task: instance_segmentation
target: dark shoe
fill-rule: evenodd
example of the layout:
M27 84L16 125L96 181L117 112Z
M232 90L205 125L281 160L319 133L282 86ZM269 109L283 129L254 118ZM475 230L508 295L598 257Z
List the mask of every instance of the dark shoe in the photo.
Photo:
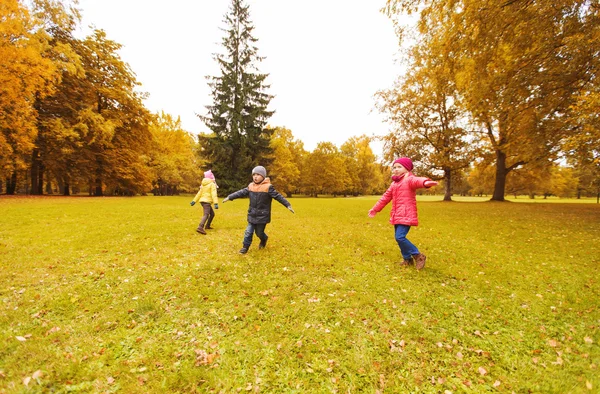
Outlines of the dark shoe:
M419 270L423 269L425 267L426 257L424 254L420 253L420 254L414 256L415 264L416 269Z
M248 251L248 247L244 247L240 249L239 253L242 254L246 254Z
M268 238L264 240L261 240L260 244L259 242L259 244L258 249L261 250L259 249L264 249L267 243Z
M205 230L213 229L213 227L209 226L205 226Z
M196 230L197 232L201 234L206 235L206 231L203 229L205 228L199 227Z
M405 259L399 264L402 266L408 266L414 264L414 259L412 257L409 259Z

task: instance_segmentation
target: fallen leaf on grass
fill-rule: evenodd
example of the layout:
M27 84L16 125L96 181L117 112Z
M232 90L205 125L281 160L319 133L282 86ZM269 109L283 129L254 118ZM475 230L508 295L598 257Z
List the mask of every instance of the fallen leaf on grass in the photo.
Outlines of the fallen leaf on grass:
M404 348L406 344L404 340L396 341L397 340L392 340L389 342L390 352L397 352L402 353Z
M43 372L40 370L35 371L32 375L32 378L37 380L41 378L43 376Z
M25 377L23 380L23 384L27 387L30 382L32 378L28 376L29 377Z
M591 344L593 343L593 339L589 337L585 337L584 340L585 343Z
M111 376L107 377L107 382L110 386L111 385L115 382L115 379L112 377Z
M493 383L493 387L497 388L498 387L501 385L501 382L497 380Z
M553 347L557 347L558 346L558 342L556 340L552 339L548 340L548 342L549 346Z
M486 368L480 367L479 366L478 371L482 376L485 376L487 374L487 370L485 369Z
M16 339L22 342L26 341L26 338L22 336L16 336Z
M54 333L60 331L60 328L55 326L56 327L54 327L47 331L45 335L47 336L48 335L52 333Z
M587 381L586 382L586 387L588 390L592 390L593 387L591 382Z
M197 366L204 365L209 365L213 363L218 356L218 353L210 353L210 354L203 350L199 349L195 349L194 351L196 354L196 361L195 365Z

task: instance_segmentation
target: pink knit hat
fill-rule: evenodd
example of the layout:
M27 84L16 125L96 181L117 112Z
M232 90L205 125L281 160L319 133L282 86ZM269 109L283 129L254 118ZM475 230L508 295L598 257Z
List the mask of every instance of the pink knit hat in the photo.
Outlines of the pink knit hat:
M392 163L394 164L398 163L402 165L403 167L409 171L411 171L413 168L413 164L411 159L407 157L402 157L397 159Z
M213 174L211 170L207 170L209 171L204 172L204 177L210 179L215 180L214 174Z

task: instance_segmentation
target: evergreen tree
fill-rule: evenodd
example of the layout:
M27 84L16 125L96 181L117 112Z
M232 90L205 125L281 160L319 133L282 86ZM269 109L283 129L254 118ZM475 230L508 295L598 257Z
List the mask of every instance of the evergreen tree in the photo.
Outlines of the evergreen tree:
M254 27L249 17L249 6L242 0L233 0L224 20L227 26L222 43L226 53L213 55L219 65L222 75L215 77L207 77L212 91L213 104L206 107L209 113L205 116L197 115L213 133L206 135L199 135L199 141L203 154L209 159L209 166L218 177L220 186L226 193L245 186L248 182L252 168L257 165L268 166L271 149L269 142L272 131L266 128L267 122L273 112L266 110L272 98L266 91L270 86L264 83L268 74L259 74L256 64L264 59L257 54L256 39L252 35Z

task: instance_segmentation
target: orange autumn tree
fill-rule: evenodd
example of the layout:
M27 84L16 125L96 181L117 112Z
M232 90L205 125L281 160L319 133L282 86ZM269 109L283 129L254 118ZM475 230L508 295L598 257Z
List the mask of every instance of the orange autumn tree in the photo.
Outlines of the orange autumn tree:
M598 41L600 26L600 8L595 0L524 1L510 0L492 0L483 2L476 0L388 0L386 10L390 16L396 17L404 13L419 13L419 34L430 37L427 41L443 45L453 63L452 79L456 85L461 105L469 114L469 119L476 127L475 132L487 140L495 155L495 180L492 200L503 201L508 173L524 166L539 168L543 161L547 164L558 158L562 140L577 131L569 126L578 115L570 111L581 91L598 84L597 76L600 70L600 48ZM436 57L440 52L424 48L425 56Z
M36 98L44 97L53 92L54 88L60 77L57 65L48 55L52 48L49 44L50 39L41 20L37 18L18 0L3 0L0 4L0 88L0 175L6 179L6 192L14 195L17 183L17 172L26 168L33 148L37 133L36 123L37 119L37 112L34 106Z

